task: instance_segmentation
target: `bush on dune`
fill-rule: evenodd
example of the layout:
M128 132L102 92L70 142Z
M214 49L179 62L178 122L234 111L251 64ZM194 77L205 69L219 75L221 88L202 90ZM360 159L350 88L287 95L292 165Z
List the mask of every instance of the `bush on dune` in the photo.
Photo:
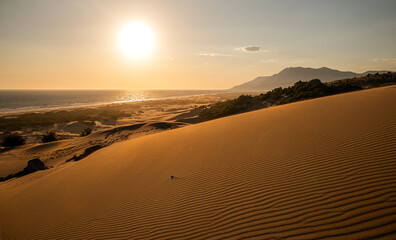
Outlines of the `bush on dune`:
M256 103L253 96L247 95L242 95L237 98L238 99L228 100L223 102L219 102L212 105L208 107L203 109L200 115L201 117L212 118L217 118L242 112L250 110L254 108Z
M396 83L396 73L390 73L369 75L363 77L333 81L326 83L322 83L319 79L315 79L308 81L298 81L292 86L285 88L280 87L254 97L250 96L242 95L236 99L216 103L206 107L201 111L200 116L205 119L213 119L226 116L276 105L284 104L299 101L342 93L359 90L365 88L369 88L381 86L385 84L392 84Z
M92 129L90 128L85 128L85 130L84 128L80 134L80 136L86 136L91 134L92 133Z
M0 118L0 131L15 131L20 130L24 128L32 128L40 126L49 126L53 125L57 123L64 123L76 121L80 122L84 122L89 125L95 125L95 121L110 119L114 120L123 117L131 116L125 112L115 109L104 107L97 107L99 108L85 109L63 110L46 112L40 113L25 113L11 118L4 116Z
M43 143L51 142L55 141L59 140L58 139L57 135L55 131L50 131L43 135L41 139Z
M18 133L8 133L4 138L1 144L2 145L8 147L10 147L24 145L26 142L25 137Z

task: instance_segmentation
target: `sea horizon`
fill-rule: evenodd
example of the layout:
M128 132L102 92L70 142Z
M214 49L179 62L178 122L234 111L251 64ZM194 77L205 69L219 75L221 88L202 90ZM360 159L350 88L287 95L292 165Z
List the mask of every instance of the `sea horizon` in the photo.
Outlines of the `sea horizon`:
M155 100L174 98L195 96L228 92L231 90L181 90L177 89L173 90L117 90L77 89L59 89L53 90L41 89L0 89L0 113L2 114L24 112L24 111L47 110L53 110L61 108L86 106L106 104L122 103Z

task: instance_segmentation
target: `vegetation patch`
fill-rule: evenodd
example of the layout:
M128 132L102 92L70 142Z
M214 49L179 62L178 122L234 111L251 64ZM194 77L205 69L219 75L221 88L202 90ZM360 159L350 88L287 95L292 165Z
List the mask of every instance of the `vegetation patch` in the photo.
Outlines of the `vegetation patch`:
M34 128L42 126L49 126L53 125L57 123L64 123L76 121L88 123L91 123L91 125L95 125L95 121L116 120L119 118L124 117L130 116L130 114L120 111L116 109L103 107L97 107L99 108L85 109L61 110L57 111L25 113L11 117L7 116L0 117L0 131L15 131L20 130L23 128Z
M334 81L326 83L322 83L319 79L315 79L305 82L302 81L296 82L293 86L285 88L279 87L258 96L242 95L235 99L220 102L204 107L199 116L204 119L213 119L240 113L264 108L272 106L295 102L310 99L358 90L382 86L396 83L396 73L389 72L384 74L369 74L363 77L348 79Z
M23 145L26 143L24 136L18 133L8 133L10 134L5 135L3 140L1 143L1 145L7 147L11 147Z
M43 143L51 142L59 140L58 139L58 137L55 131L50 131L43 135L41 139Z
M85 128L85 130L84 128L80 134L80 136L87 136L91 134L92 133L92 129L90 128Z

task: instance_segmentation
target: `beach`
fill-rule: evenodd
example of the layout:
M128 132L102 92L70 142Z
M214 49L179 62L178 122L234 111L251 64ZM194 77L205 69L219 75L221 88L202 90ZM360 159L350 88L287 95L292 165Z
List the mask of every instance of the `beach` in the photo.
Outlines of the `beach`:
M200 112L199 107L223 100L234 98L242 93L222 93L216 94L183 97L123 103L103 104L89 105L91 106L66 107L54 109L43 109L15 112L1 115L1 117L10 119L10 124L14 127L18 125L15 119L23 115L23 125L17 131L26 138L26 145L10 149L3 147L0 156L0 177L4 177L22 170L30 159L38 158L48 167L54 167L64 164L74 156L82 154L85 149L99 144L104 147L109 146L114 143L122 141L189 125L202 121L198 116ZM42 143L42 136L51 131L55 132L59 140L54 142ZM94 117L100 116L97 120L61 121L69 116L76 116L84 119L90 114ZM47 120L52 117L54 123L31 126L36 119ZM93 132L88 136L81 137L82 130L90 128ZM58 118L52 116L58 113L62 113Z

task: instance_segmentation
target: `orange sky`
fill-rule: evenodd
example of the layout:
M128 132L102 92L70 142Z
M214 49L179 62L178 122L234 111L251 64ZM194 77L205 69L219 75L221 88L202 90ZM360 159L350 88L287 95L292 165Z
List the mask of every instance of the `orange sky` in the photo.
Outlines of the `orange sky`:
M396 70L396 49L394 42L396 31L396 16L393 11L396 6L395 1L312 1L252 1L247 4L243 1L107 1L103 0L71 1L17 1L6 0L0 2L0 88L9 89L224 89L253 79L258 76L272 75L287 67L299 66L306 67L328 67L340 70L359 72L370 70ZM151 54L143 59L132 59L125 56L117 47L117 37L120 30L126 23L137 20L141 21L151 28L155 36L155 46Z

